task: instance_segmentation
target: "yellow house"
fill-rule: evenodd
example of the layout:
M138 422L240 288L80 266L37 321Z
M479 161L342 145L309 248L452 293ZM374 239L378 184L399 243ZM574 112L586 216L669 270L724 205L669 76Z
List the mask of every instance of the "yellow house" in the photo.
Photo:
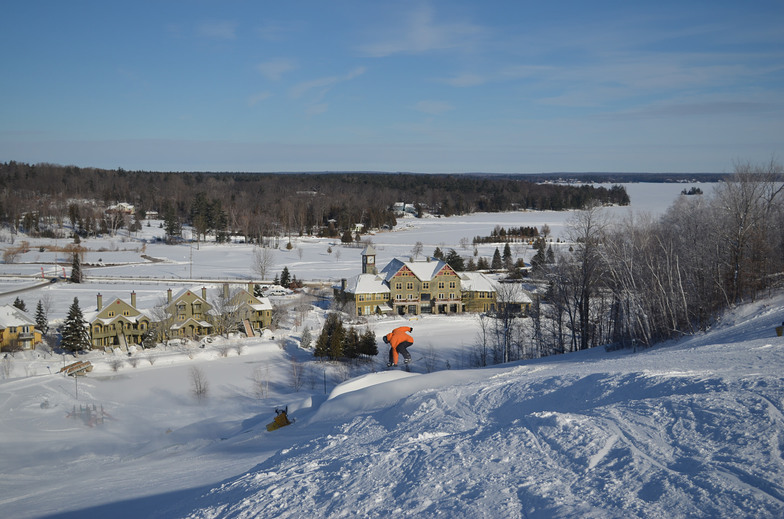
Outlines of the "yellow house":
M200 295L193 290L185 289L173 297L172 290L168 288L166 310L172 321L170 330L172 337L186 337L193 338L211 333L212 324L208 320L208 314L212 307L207 301L206 288L202 286Z
M374 249L369 245L362 252L362 273L352 278L342 280L341 285L334 287L335 297L345 302L353 303L357 315L367 315L392 312L402 315L418 315L423 313L444 314L489 311L496 308L496 292L493 284L484 274L456 272L444 261L433 258L418 261L393 259L378 273L376 266Z
M259 298L253 295L254 289L254 283L250 282L245 290L242 288L238 290L228 298L228 284L224 284L224 297L230 300L230 304L236 309L237 317L240 322L240 329L250 336L263 329L269 327L272 321L272 312L273 308L268 298L264 297ZM246 329L246 323L250 326L250 330Z
M35 329L36 321L25 312L11 305L5 305L0 308L0 351L14 351L22 349L31 349L42 340L41 332Z
M150 317L136 308L136 294L132 291L130 304L118 298L104 307L102 294L97 294L97 310L93 315L85 316L90 325L91 345L93 349L100 348L110 348L118 347L124 350L130 345L141 344L144 335L150 328Z

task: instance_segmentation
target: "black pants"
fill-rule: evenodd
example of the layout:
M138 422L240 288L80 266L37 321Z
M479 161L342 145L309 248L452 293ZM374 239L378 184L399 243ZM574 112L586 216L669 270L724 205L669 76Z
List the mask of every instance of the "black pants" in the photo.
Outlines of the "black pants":
M399 355L403 356L404 359L410 361L411 357L410 353L407 351L407 347L411 346L412 342L407 341L403 341L396 348ZM392 364L393 362L393 348L390 347L389 354L389 363Z

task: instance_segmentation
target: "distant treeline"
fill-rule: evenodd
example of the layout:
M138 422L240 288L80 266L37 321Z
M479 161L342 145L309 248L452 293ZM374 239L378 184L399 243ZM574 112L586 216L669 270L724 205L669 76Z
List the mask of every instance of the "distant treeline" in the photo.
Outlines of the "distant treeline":
M526 179L539 183L553 182L562 183L600 183L604 184L623 183L637 183L641 182L652 183L684 183L707 182L719 182L727 177L727 173L619 173L585 172L583 173L551 173L525 174ZM493 178L507 178L511 175L502 174L481 174Z
M491 177L486 175L448 174L431 175L410 173L185 173L94 169L52 164L0 163L0 223L34 232L44 222L61 221L69 216L69 206L80 204L77 211L70 207L70 215L83 220L83 229L95 231L105 224L99 221L102 209L118 202L132 203L140 214L156 210L161 218L167 218L167 230L175 233L181 224L195 224L203 232L241 234L252 241L277 234L328 234L336 236L360 222L366 229L393 225L397 219L392 209L394 202L412 203L418 211L447 216L481 211L484 212L536 209L537 210L579 209L594 201L602 204L628 204L630 200L623 186L615 185L609 188L588 185L537 184L528 176ZM91 213L89 203L101 206Z

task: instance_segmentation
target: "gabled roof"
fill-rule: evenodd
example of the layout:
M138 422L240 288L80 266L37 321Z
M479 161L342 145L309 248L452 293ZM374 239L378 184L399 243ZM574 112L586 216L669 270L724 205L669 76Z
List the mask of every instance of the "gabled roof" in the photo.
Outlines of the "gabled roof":
M461 280L461 289L465 291L474 292L496 292L496 287L493 281L485 275L479 272L462 272L459 273Z
M533 302L530 296L520 283L495 283L495 289L497 293L497 300L500 302L506 303L529 304Z
M28 315L27 313L12 305L5 305L0 307L0 329L4 329L10 327L25 326L36 325L35 320Z
M381 271L381 274L385 276L385 281L389 282L393 277L403 269L407 269L411 272L421 281L431 281L439 273L446 268L452 273L454 272L448 264L441 260L433 258L427 261L404 261L394 257Z
M345 292L356 294L359 293L389 293L390 291L389 287L385 280L382 276L374 274L360 274L347 280Z
M200 289L195 290L189 288L185 288L181 290L176 294L172 298L172 303L173 303L180 299L189 293L193 295L198 299L202 301L207 302L204 298L201 297L200 293Z

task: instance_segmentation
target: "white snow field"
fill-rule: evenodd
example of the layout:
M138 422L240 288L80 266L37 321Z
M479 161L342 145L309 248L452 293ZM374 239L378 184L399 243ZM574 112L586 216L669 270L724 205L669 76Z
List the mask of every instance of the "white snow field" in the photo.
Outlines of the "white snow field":
M0 360L0 518L266 517L655 517L784 517L784 339L774 331L784 320L784 293L730 311L708 332L637 352L594 350L480 369L475 367L478 320L471 315L371 318L364 324L380 335L403 323L415 328L412 371L383 371L384 345L376 362L350 367L318 362L298 342L305 325L317 334L326 311L314 306L298 325L290 324L265 338L218 338L207 344L190 343L119 355L94 351L78 357L94 364L93 372L76 379L56 373L71 358L33 350ZM87 284L59 283L0 297L2 305L22 296L31 311L42 296L53 303L54 320L63 317L75 295L91 311L98 291L106 301L136 292L139 306L156 302L175 281L199 287L196 280L232 277L239 283L251 278L249 246L147 246L145 255L165 259L154 263L141 259L131 239L92 253L107 266L91 268ZM569 213L509 213L447 219L403 220L395 231L374 236L380 262L405 253L419 240L426 246L457 247L461 236L488 235L494 225L550 225L556 234ZM340 258L326 252L329 240L301 239L293 251L277 250L276 273L285 265L299 278L331 281L358 273L359 249L342 249ZM2 264L1 292L33 285L32 280L7 274L39 271L47 255L33 245L15 265ZM269 433L265 427L285 405L294 424ZM198 400L191 389L195 367L209 386L206 398ZM149 281L122 281L112 270L149 277ZM669 185L671 197L682 187Z

